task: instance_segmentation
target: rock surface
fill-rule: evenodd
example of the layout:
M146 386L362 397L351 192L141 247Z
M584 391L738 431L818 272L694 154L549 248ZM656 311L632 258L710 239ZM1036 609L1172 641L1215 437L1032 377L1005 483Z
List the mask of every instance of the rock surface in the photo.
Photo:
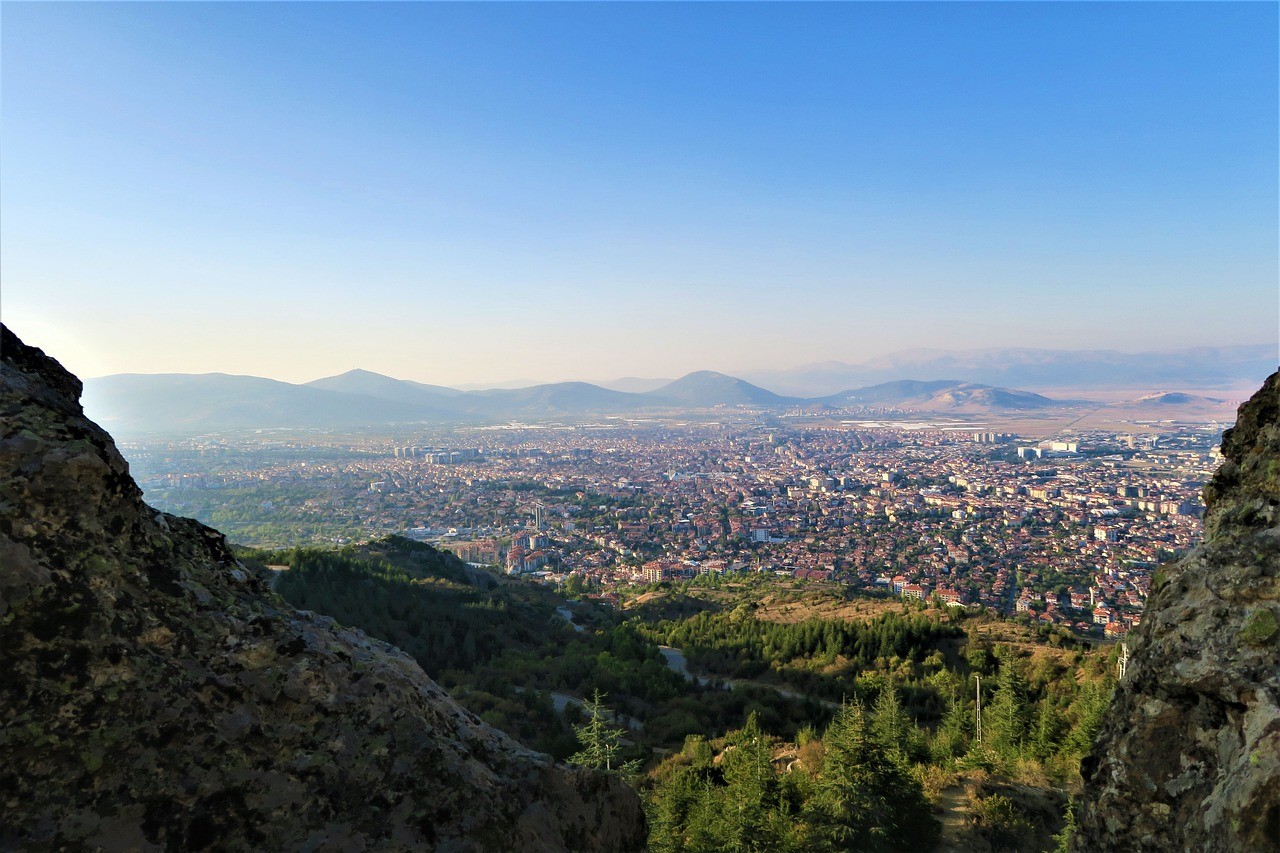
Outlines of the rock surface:
M614 776L566 768L515 743L454 703L406 654L331 621L290 607L236 562L219 532L148 508L110 437L82 415L78 379L4 328L0 349L0 837L0 849L521 850L637 850L645 845L644 819L636 794Z
M1280 851L1280 428L1280 374L1273 374L1255 396L1241 407L1237 425L1223 436L1224 463L1206 489L1205 542L1180 561L1157 572L1143 622L1130 641L1132 656L1090 757L1084 763L1085 786L1074 845L1076 851Z

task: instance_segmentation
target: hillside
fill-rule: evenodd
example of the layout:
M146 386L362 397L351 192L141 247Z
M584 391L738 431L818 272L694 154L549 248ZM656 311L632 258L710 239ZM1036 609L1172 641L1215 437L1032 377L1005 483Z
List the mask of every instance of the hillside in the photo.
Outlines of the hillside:
M922 381L912 380L899 380L824 397L821 401L834 406L877 406L929 412L1023 411L1078 405L1079 401L1057 400L1027 391L949 380Z
M397 379L361 369L354 369L345 373L304 383L306 387L351 394L359 394L374 398L418 405L438 406L447 398L462 396L463 392L452 388Z
M794 402L794 398L785 398L740 379L711 371L697 371L663 386L645 395L657 402L673 402L698 407L708 407L720 405L740 405L775 406Z
M239 564L219 532L147 507L109 435L84 417L78 401L81 383L53 361L0 326L0 506L0 667L0 783L6 815L0 845L8 849L550 849L630 850L644 847L644 822L635 794L615 776L564 767L520 745L459 706L403 652L320 615L294 610Z
M134 435L153 433L178 433L193 434L234 430L276 428L355 428L395 422L409 422L442 418L443 412L436 406L291 384L257 377L217 374L125 375L94 379L86 385L85 405L107 428Z
M1067 792L1079 783L1075 770L1106 697L1109 652L1089 651L1062 635L994 617L906 604L899 598L854 593L844 586L753 574L646 588L627 593L618 612L567 599L542 585L480 573L429 546L393 538L332 552L306 550L259 555L293 565L280 580L280 592L301 606L323 610L401 645L435 674L463 704L524 741L553 751L574 749L566 723L595 689L603 692L609 709L627 723L625 757L649 762L638 784L646 796L652 825L651 849L670 849L671 807L681 812L686 832L709 832L707 844L719 849L755 825L714 819L723 797L759 796L757 817L773 812L770 849L787 849L785 838L807 836L826 819L799 809L782 818L777 791L790 790L794 802L821 802L822 771L812 738L833 726L843 701L860 703L874 732L891 718L903 741L891 760L896 767L885 781L896 797L927 797L945 819L940 849L1019 850L1060 830ZM807 755L805 773L753 794L710 768L737 760L726 757L707 764L703 745L725 756L757 737L770 745L770 765L779 769ZM987 747L974 742L971 674L982 674L991 706ZM889 821L877 824L896 840L888 849L916 850L920 838ZM685 800L679 785L709 785L707 799ZM810 840L802 850L842 849ZM913 788L907 777L927 780L925 789ZM559 617L570 612L577 628Z
M89 380L85 397L90 412L105 424L132 437L163 434L191 435L225 431L283 428L329 430L412 424L434 425L504 421L514 419L558 419L606 414L665 413L727 407L776 408L800 406L819 411L829 407L870 406L925 412L976 413L1037 411L1079 405L1081 401L1051 399L1031 392L949 380L901 380L816 398L786 397L732 376L708 371L696 372L643 393L610 389L584 382L560 382L513 389L459 390L392 378L360 369L298 385L254 377L218 374L118 375Z
M471 412L497 418L516 416L537 416L631 411L643 408L648 404L643 396L603 388L584 382L562 382L535 386L522 389L504 389L470 392L459 404Z

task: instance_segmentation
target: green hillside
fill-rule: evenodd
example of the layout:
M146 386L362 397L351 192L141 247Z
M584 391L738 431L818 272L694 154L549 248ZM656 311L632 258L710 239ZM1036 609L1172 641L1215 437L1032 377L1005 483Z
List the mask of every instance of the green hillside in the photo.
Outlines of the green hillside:
M654 850L921 849L979 843L990 849L1039 849L1062 827L1066 799L1079 785L1078 767L1110 694L1113 650L1089 648L1069 637L963 610L857 596L838 586L757 574L635 589L614 610L596 603L579 587L559 591L474 568L428 545L393 537L341 550L240 551L247 562L289 565L276 582L276 590L295 606L320 612L403 648L468 709L532 747L565 759L579 750L584 701L598 691L619 739L619 761L637 761L643 769L633 781L648 800ZM976 730L976 684L983 686L982 741ZM689 673L677 672L662 648L681 652Z

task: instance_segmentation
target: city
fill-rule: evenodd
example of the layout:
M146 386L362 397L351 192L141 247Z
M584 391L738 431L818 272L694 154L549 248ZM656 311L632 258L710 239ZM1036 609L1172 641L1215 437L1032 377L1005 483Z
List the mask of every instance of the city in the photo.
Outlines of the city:
M718 420L610 418L591 423L493 426L422 435L412 443L369 437L284 438L265 434L135 444L125 449L150 500L168 511L197 516L247 545L339 544L394 533L445 547L465 560L554 585L574 581L607 603L618 586L672 582L707 574L769 572L1027 617L1068 628L1082 636L1117 638L1139 623L1157 566L1198 543L1201 533L1199 492L1218 462L1219 429L1212 425L1169 424L1138 434L1083 429L1066 440L1030 442L1008 433L968 429L956 422L881 417L877 420L777 419L723 411Z

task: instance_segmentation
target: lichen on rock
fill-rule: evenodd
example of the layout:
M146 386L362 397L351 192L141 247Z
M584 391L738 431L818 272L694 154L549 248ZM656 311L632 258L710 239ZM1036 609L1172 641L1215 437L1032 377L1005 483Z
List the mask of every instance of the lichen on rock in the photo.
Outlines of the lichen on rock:
M1130 640L1131 658L1083 771L1085 779L1074 846L1076 851L1280 851L1280 567L1280 376L1277 372L1240 410L1236 426L1223 435L1224 462L1206 489L1205 541L1184 558L1162 569L1161 583L1154 585L1142 623Z
M86 418L79 405L80 382L53 360L0 328L0 673L0 849L527 850L639 850L646 844L644 820L637 795L615 776L560 766L514 742L453 702L406 654L327 618L294 610L238 564L221 534L192 520L166 515L148 507L109 435Z

